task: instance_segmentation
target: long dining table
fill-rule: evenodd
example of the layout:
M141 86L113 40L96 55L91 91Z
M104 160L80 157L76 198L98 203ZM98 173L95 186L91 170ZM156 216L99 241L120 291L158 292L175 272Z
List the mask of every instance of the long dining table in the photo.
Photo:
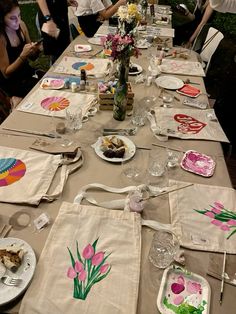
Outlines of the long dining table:
M131 184L128 179L123 176L121 163L116 164L105 161L96 155L91 145L97 141L98 137L102 136L103 128L121 128L132 127L131 116L127 115L124 121L120 122L113 119L111 110L100 110L84 123L78 135L78 141L84 157L83 166L69 177L62 194L58 199L50 203L42 201L38 206L4 203L0 204L0 214L6 221L19 211L29 213L31 219L31 223L18 230L13 227L8 236L22 239L29 243L34 250L38 259L40 255L62 202L66 201L72 203L79 190L86 185L95 182L114 187L123 187ZM151 131L149 122L147 120L144 126L139 127L136 135L130 137L137 147L142 147L154 149L153 143L161 146L155 148L161 151L164 147L178 149L181 156L189 149L193 149L214 157L217 165L213 177L205 178L185 171L179 167L172 169L168 171L169 179L178 180L187 182L205 184L209 186L216 186L231 187L231 183L220 142L215 141L199 140L183 140L171 137L165 142L158 141ZM156 303L163 271L153 266L148 259L149 251L154 231L146 227L142 227L142 241L139 292L137 308L137 314L150 314L159 313ZM0 146L28 150L38 136L23 134L6 130L6 128L13 129L24 129L41 132L52 131L52 121L51 117L14 110L0 127ZM220 306L219 299L221 281L207 275L207 269L210 255L217 257L219 253L206 252L188 249L184 248L185 264L187 269L206 278L211 288L210 314L235 314L235 286L225 284L223 302ZM168 194L147 201L141 218L154 220L164 223L170 223ZM155 106L160 106L163 102L159 97L160 91L154 82L149 87L142 83L135 83L135 76L129 76L134 94L134 105L145 96L155 96ZM32 227L32 221L42 213L48 213L51 223L40 232L36 232ZM0 308L0 313L18 313L23 295ZM137 60L132 58L132 61L142 66L144 75L148 70L150 51L142 48L141 55ZM78 43L87 43L87 39L80 35L70 45L61 56L74 56L74 45ZM206 93L203 78L191 75L191 80L199 84L202 94ZM98 200L113 199L114 195L99 191L95 193ZM171 92L181 100L174 100L174 107L183 107L182 103L184 96ZM148 162L149 150L144 150L145 162ZM98 52L102 47L93 45L93 53ZM48 76L57 74L51 68L47 74ZM190 76L176 75L185 81ZM201 99L208 102L207 95L201 95ZM39 83L33 90L39 89ZM96 80L88 78L91 82ZM195 58L193 51L191 56Z

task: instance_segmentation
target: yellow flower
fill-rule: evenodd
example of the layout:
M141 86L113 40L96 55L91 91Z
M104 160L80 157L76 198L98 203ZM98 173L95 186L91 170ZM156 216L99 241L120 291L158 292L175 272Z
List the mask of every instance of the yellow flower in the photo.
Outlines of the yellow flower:
M132 4L128 4L128 15L131 16L135 17L135 19L140 20L141 18L141 17L138 11L137 6L136 4L130 3Z

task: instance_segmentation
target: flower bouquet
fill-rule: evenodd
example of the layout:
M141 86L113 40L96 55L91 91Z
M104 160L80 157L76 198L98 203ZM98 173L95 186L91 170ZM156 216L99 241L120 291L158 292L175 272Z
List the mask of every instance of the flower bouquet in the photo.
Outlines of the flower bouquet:
M121 121L125 119L126 109L126 105L127 85L129 70L130 57L133 56L138 57L140 51L135 46L135 28L137 25L140 18L137 8L136 4L128 4L128 5L119 7L117 15L118 15L118 21L119 25L116 34L109 34L104 42L104 47L111 50L111 57L113 60L118 62L118 83L114 99L115 100L113 117L117 120Z
M68 248L72 266L69 267L67 271L67 277L74 280L74 288L73 297L77 299L85 300L89 292L93 285L99 282L105 278L108 274L110 272L111 268L110 264L105 263L110 254L106 255L102 251L96 252L96 247L98 240L97 238L93 244L89 244L84 248L82 252L82 257L78 248L78 243L76 240L76 252L77 258L74 257L70 249Z

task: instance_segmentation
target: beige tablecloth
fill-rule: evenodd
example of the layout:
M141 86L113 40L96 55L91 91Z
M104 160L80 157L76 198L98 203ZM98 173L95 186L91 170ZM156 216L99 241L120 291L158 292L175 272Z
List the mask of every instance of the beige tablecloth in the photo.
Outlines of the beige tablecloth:
M104 127L131 127L130 116L122 122L115 121L112 117L112 111L98 111L95 117L91 117L83 126L78 135L78 140L85 158L84 164L80 171L71 175L60 199L50 204L42 202L36 209L29 206L0 204L2 218L7 222L17 211L25 211L29 213L32 219L38 216L43 212L48 212L53 222L57 215L61 202L66 201L72 202L78 191L84 185L95 182L102 183L109 186L122 187L133 184L130 180L123 177L121 164L108 163L97 156L91 146L101 134ZM193 149L209 155L213 156L217 164L214 175L208 179L185 171L178 167L169 170L169 178L176 180L212 185L231 187L231 183L227 170L220 144L216 142L193 140L184 140L170 138L167 142L159 142L150 130L150 126L147 121L145 126L139 128L137 134L129 138L138 146L153 148L152 143L172 147L184 152L189 149ZM150 229L142 227L142 248L139 293L137 314L153 314L158 313L156 301L160 283L163 272L155 268L148 260L148 255L153 233ZM209 253L185 249L186 267L190 270L206 277L212 289L210 314L234 314L236 305L235 294L235 287L229 285L225 286L223 305L219 305L220 282L206 275L207 270ZM50 117L16 111L4 122L3 126L41 131L51 130ZM168 194L148 201L142 214L144 219L153 219L165 223L170 222ZM43 248L51 227L51 225L39 233L33 233L31 226L19 230L13 229L8 236L21 238L27 241L34 249L38 258ZM28 149L36 137L12 135L6 134L0 136L0 146ZM162 101L158 97L160 92L154 83L148 87L143 84L134 85L135 78L129 77L135 94L135 102L145 96L156 96L156 106L160 105ZM142 50L142 56L134 61L143 67L143 74L147 72L149 51ZM0 312L15 313L19 308L19 299L1 308ZM195 82L199 82L201 91L205 92L202 78L194 78ZM183 96L177 95L182 100L174 102L174 107L182 107ZM96 192L96 198L102 200L104 193ZM148 160L149 153L146 149L145 159ZM110 194L106 198L114 199L114 195ZM94 52L98 51L101 47L94 47ZM83 43L82 38L78 37L77 41ZM202 95L201 99L207 101L206 96ZM160 150L165 149L157 146L155 149ZM183 80L188 77L182 76Z

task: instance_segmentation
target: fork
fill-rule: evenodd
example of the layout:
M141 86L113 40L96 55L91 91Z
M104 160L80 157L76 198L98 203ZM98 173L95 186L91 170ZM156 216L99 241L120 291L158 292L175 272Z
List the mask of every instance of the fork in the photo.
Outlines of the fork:
M11 277L7 275L6 275L2 277L1 276L1 280L5 285L12 286L18 286L22 281L22 279L18 278Z

